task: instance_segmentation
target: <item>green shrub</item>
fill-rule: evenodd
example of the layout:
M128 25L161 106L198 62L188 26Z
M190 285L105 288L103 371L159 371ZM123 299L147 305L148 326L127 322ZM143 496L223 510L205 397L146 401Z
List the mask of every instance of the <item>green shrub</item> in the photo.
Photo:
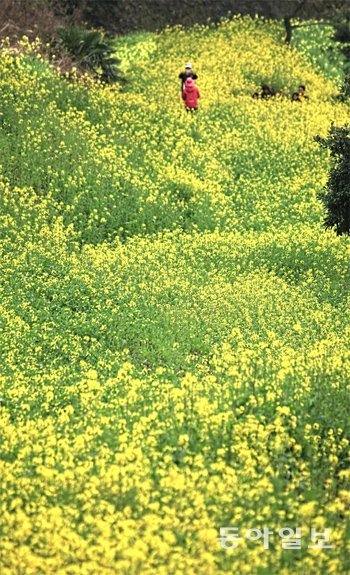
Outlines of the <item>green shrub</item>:
M328 180L324 191L319 194L327 212L324 222L325 228L335 228L338 235L346 234L350 236L350 124L342 127L331 126L329 133L328 138L323 138L317 137L316 140L324 147L330 150L331 157L334 162L329 174Z
M100 31L88 30L75 26L63 28L59 31L60 40L63 47L69 54L76 64L81 70L90 72L97 77L108 83L119 81L124 81L119 69L120 60L114 54L114 48L113 41L105 37Z
M350 64L350 9L344 11L339 14L338 18L335 19L334 26L334 39L341 44L341 50L345 57L347 64Z

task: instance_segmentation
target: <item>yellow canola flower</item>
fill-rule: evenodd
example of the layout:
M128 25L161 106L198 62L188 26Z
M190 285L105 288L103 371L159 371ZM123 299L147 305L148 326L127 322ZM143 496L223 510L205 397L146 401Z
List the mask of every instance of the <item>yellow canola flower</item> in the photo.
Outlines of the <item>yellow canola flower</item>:
M286 553L277 537L265 553L260 541L241 540L237 550L223 550L217 540L221 527L277 529L302 524L304 541L293 567L294 575L345 574L346 523L349 518L348 424L345 411L350 365L349 293L349 241L321 228L323 213L317 194L327 180L329 164L313 139L316 134L326 135L330 124L348 122L348 106L335 98L337 90L299 51L281 44L282 23L237 17L222 23L118 38L115 46L130 84L123 88L96 84L86 78L68 83L34 55L38 47L24 38L18 58L5 47L0 54L0 121L4 143L0 171L0 265L2 374L0 380L0 571L1 575L133 575L217 575L222 573L291 575ZM188 118L180 98L178 72L188 57L195 62L201 94L199 115ZM307 528L331 529L332 551L308 551ZM282 97L270 102L254 101L250 95L265 80L281 87ZM291 103L287 94L301 82L306 83L311 99L298 107Z

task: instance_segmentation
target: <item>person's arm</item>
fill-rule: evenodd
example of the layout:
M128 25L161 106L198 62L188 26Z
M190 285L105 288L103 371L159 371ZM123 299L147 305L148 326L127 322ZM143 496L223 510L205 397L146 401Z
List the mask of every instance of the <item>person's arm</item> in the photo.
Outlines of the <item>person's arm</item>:
M194 80L198 79L198 75L195 73L193 73L192 76L193 80Z
M179 75L179 79L183 79L183 73L182 71Z

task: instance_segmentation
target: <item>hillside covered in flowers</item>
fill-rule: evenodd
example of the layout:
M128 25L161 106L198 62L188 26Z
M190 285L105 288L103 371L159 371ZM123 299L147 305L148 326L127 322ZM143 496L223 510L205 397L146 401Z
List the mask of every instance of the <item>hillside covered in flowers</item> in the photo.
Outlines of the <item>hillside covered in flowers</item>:
M302 40L293 48L283 45L283 25L258 19L238 18L215 25L168 29L158 34L136 34L117 39L116 47L127 82L122 88L83 79L66 80L38 54L35 45L23 42L20 52L4 47L0 54L0 439L0 575L305 575L344 575L349 572L346 531L349 520L349 384L350 362L349 239L323 229L323 207L317 196L326 182L330 159L313 137L326 135L330 126L349 123L349 105L336 99L339 81L337 68L320 64L319 53L307 51ZM180 93L179 72L189 58L195 66L201 95L198 113L186 115ZM283 548L279 529L302 529L301 548ZM237 528L241 537L236 548L224 549L217 538L224 527ZM282 91L277 98L254 100L250 95L265 82ZM330 548L318 548L309 536L311 528L320 533L330 529ZM249 529L270 529L269 546L245 536ZM310 99L293 103L289 96L302 82ZM309 34L327 35L324 29Z

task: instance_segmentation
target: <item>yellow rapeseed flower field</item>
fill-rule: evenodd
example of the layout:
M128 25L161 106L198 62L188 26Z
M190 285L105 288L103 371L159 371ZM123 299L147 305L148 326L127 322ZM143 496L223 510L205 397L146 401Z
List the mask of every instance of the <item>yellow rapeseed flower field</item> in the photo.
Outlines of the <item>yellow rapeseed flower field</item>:
M0 325L1 372L0 377L0 575L292 575L344 575L349 572L349 448L350 298L349 240L322 229L323 210L316 196L326 181L330 161L313 136L326 134L332 122L339 126L349 121L349 105L336 99L337 83L300 50L283 45L281 23L236 17L217 26L175 27L156 34L137 34L118 39L115 46L128 82L123 88L95 83L86 78L71 82L37 56L37 47L24 40L21 54L4 47L0 54ZM198 115L186 114L181 99L179 73L189 58L195 64L201 96ZM281 96L269 101L253 100L250 94L266 81L281 89ZM281 546L287 529L301 529L301 548ZM301 83L306 84L310 99L293 104L288 96ZM311 538L312 530L323 534L329 529L329 548L319 548ZM270 531L268 543L248 535L251 530ZM227 527L232 537L219 543Z

